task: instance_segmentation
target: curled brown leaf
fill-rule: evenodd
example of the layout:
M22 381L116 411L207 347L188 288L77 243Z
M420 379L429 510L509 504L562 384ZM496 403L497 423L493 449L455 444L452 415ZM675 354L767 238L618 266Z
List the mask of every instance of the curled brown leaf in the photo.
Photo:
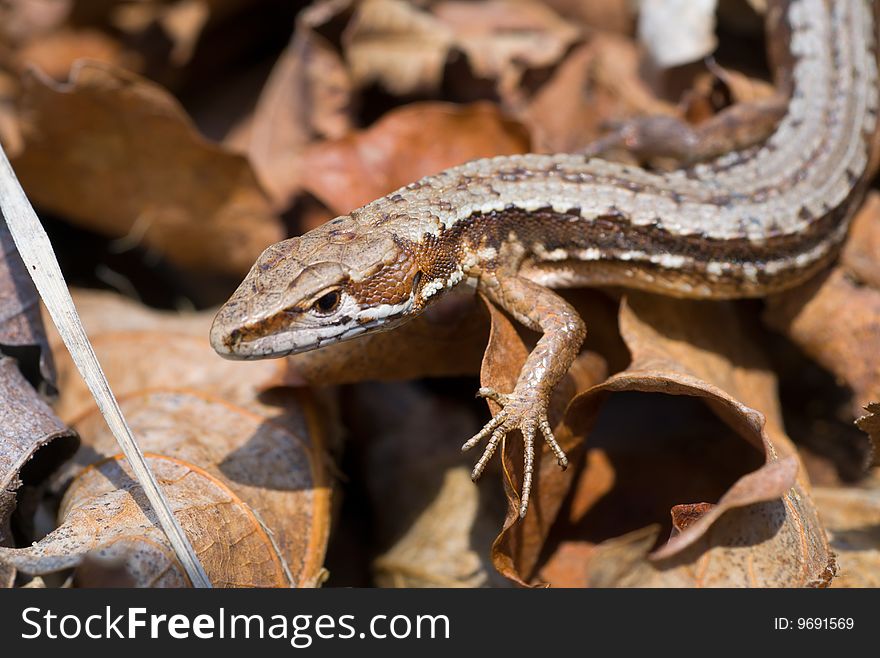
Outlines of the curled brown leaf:
M34 488L39 485L76 450L78 443L76 435L63 424L20 373L14 359L0 356L0 545L9 545L12 541L10 517L21 502L18 498L19 491L24 484ZM19 509L22 522L28 524L34 509Z
M736 305L668 300L632 293L620 311L621 332L633 356L631 366L577 397L569 407L565 421L572 434L587 437L588 457L561 520L551 532L553 550L540 575L565 578L559 585L630 586L795 586L828 582L833 572L833 561L793 447L781 429L775 381ZM660 523L670 528L670 510L697 502L713 504L664 544L660 543ZM600 414L605 406L626 393L631 416L642 403L642 413L657 414L657 419ZM687 407L688 398L701 402L713 413L697 424L696 408ZM674 422L676 407L686 414L683 426ZM638 528L640 518L657 525ZM633 398L635 391L651 397Z

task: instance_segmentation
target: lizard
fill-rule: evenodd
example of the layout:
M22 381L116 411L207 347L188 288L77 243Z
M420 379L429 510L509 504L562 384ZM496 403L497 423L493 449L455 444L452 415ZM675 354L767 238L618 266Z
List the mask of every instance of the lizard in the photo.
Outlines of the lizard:
M243 359L281 357L394 327L414 317L453 288L468 283L519 322L542 335L525 361L513 391L480 388L478 395L497 401L500 409L483 428L462 446L465 451L488 439L471 477L478 478L503 438L517 429L524 440L524 469L519 515L525 517L531 492L536 437L542 437L563 469L568 459L555 440L547 416L550 395L576 358L586 334L585 321L553 288L607 286L642 289L674 297L716 299L759 297L795 286L827 267L838 251L868 183L870 151L878 115L876 6L868 0L771 0L766 16L770 57L777 85L787 91L786 109L765 140L666 172L605 160L588 153L507 155L477 160L428 176L306 233L268 247L215 318L209 335L213 348L223 357Z

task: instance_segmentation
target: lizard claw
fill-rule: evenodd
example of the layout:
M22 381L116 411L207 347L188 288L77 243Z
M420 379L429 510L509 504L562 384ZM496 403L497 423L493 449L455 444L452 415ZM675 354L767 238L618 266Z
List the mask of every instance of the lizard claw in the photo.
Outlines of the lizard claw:
M546 415L546 407L532 398L517 395L516 392L509 394L500 393L490 388L485 387L479 389L477 396L490 399L502 406L501 410L476 434L461 447L463 451L468 451L488 436L489 440L483 453L474 468L471 476L474 481L479 478L503 438L512 430L520 430L524 440L524 472L520 508L520 519L525 517L528 507L534 467L534 436L539 431L556 456L560 467L564 470L568 464L567 456L555 440Z

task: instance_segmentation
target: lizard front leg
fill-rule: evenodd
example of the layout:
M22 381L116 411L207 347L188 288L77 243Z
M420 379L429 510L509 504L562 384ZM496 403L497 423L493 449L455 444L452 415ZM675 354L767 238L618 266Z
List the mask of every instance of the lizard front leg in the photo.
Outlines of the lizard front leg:
M488 443L472 474L472 479L478 479L502 439L511 431L520 430L524 440L524 474L519 517L524 517L528 507L533 471L535 434L539 430L556 456L559 464L564 470L567 466L567 458L553 437L547 415L550 397L556 385L565 375L578 353L586 334L585 325L573 307L552 291L528 280L514 275L484 275L480 278L479 288L490 300L496 303L526 327L543 334L523 366L513 391L509 393L501 393L489 388L481 388L477 394L495 401L503 407L479 432L463 445L462 450L470 450L484 438L489 437Z

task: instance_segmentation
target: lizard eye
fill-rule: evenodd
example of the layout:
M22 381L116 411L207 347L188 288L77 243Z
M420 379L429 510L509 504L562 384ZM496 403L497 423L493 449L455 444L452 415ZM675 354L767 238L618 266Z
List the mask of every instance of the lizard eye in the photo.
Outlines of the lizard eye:
M337 289L332 291L328 292L317 299L312 306L312 309L318 313L327 314L336 309L341 299L341 294Z

